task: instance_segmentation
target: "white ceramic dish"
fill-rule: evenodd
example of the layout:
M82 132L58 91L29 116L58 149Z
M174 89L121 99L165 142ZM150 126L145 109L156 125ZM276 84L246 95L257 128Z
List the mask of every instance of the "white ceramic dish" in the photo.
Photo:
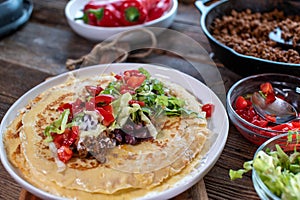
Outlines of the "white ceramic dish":
M69 73L73 73L77 77L86 77L93 76L96 74L109 73L111 72L120 73L127 69L135 69L142 67L149 71L153 77L160 77L181 85L192 93L204 103L213 103L215 106L215 110L212 117L209 121L209 127L215 134L214 140L207 152L193 171L175 184L175 186L164 191L150 193L140 199L146 200L151 199L168 199L177 195L188 189L206 175L218 159L225 145L227 139L229 124L225 108L217 96L206 86L203 83L192 77L179 71L168 68L147 64L119 63L121 64L99 65L80 69ZM8 172L24 189L43 199L63 199L63 198L52 195L32 185L22 178L22 177L16 168L12 166L7 157L3 141L3 134L10 123L16 116L19 110L29 103L28 102L41 93L46 90L65 81L68 76L68 72L43 82L26 93L14 103L3 118L0 128L1 137L0 138L0 156L3 165Z
M148 27L152 27L167 28L171 25L174 20L175 16L177 12L178 4L178 0L172 0L172 5L169 11L165 14L159 18L152 21L147 22L143 24L131 26L121 27L101 27L85 24L80 20L75 21L74 18L83 16L82 10L85 4L89 2L89 0L72 0L68 2L65 8L65 14L68 22L71 28L79 35L87 39L94 41L102 41L112 37L113 35L131 30L139 28Z

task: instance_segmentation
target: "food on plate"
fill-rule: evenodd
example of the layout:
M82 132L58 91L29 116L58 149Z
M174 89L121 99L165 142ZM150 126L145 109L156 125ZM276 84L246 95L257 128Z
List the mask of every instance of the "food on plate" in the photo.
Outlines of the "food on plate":
M247 121L257 126L270 130L286 132L290 130L291 130L295 131L300 129L300 121L298 120L292 121L290 122L277 125L273 124L272 121L274 117L270 116L268 116L269 121L266 120L259 116L253 107L251 100L251 95L253 94L246 94L242 96L238 96L235 101L233 106L234 108L236 113L241 117ZM267 82L260 84L260 88L259 92L265 99L266 103L271 103L275 101L275 97L284 99L283 95L277 94L275 93L271 83ZM277 134L274 132L261 131L261 134L266 134L266 136L274 136Z
M74 20L83 20L84 23L95 26L110 27L128 26L140 24L157 19L166 13L170 9L171 5L171 0L115 0L109 1L95 0L91 0L84 6L83 11L83 16Z
M291 63L300 64L300 57L299 52L294 49L285 49L269 38L269 33L273 31L278 27L283 31L281 37L285 40L292 40L295 46L300 40L300 16L287 16L281 11L276 10L264 13L253 12L249 9L239 12L235 10L231 10L231 14L215 19L211 28L214 37L222 43L239 53L246 55L278 62Z
M300 153L295 146L289 147L289 143L292 139L292 137L297 138L297 144L299 141L299 133L295 132L290 132L288 137L288 141L284 144L276 144L274 150L266 149L265 151L259 150L253 160L245 162L243 166L245 169L234 170L230 170L229 174L231 179L234 180L238 178L242 178L242 175L253 169L254 169L261 180L273 194L282 199L290 200L295 199L300 199Z
M81 199L86 198L98 199L109 198L125 199L143 196L156 187L161 189L171 187L177 176L188 173L197 163L205 151L204 148L211 134L207 126L206 113L201 109L203 105L191 94L181 86L162 79L153 78L144 68L127 70L122 74L113 74L96 76L84 79L76 79L73 75L65 83L52 88L44 92L37 97L24 109L7 129L4 138L4 142L9 160L21 171L23 176L32 184L53 194L64 197Z

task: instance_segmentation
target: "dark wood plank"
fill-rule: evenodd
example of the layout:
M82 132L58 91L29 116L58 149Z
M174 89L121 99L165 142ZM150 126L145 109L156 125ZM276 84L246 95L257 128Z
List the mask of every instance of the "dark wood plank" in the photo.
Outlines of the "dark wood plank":
M12 104L22 95L33 87L45 80L45 78L50 76L50 74L37 70L32 69L27 67L20 64L12 63L0 59L0 78L1 76L0 83L0 121L1 121L5 113Z

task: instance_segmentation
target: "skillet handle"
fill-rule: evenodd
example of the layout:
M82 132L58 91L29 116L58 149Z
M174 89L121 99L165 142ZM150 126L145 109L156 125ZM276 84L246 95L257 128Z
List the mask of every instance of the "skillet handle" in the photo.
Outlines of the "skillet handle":
M211 1L209 0L197 0L196 2L195 0L195 5L199 11L200 11L202 15L207 13L211 8L215 6L215 4L218 4L226 1L228 0L222 0L209 4L211 5L206 6L205 4Z

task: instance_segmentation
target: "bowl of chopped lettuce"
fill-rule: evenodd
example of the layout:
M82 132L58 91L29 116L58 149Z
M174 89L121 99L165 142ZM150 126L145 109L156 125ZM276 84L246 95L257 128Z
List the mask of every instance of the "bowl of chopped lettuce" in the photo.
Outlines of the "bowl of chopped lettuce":
M259 197L264 200L269 199L277 200L281 199L290 200L300 199L300 132L290 131L289 133L277 136L270 139L261 145L256 152L253 160L245 162L242 169L236 170L230 170L229 174L232 181L233 180L239 178L245 173L252 170L252 179L254 187Z

